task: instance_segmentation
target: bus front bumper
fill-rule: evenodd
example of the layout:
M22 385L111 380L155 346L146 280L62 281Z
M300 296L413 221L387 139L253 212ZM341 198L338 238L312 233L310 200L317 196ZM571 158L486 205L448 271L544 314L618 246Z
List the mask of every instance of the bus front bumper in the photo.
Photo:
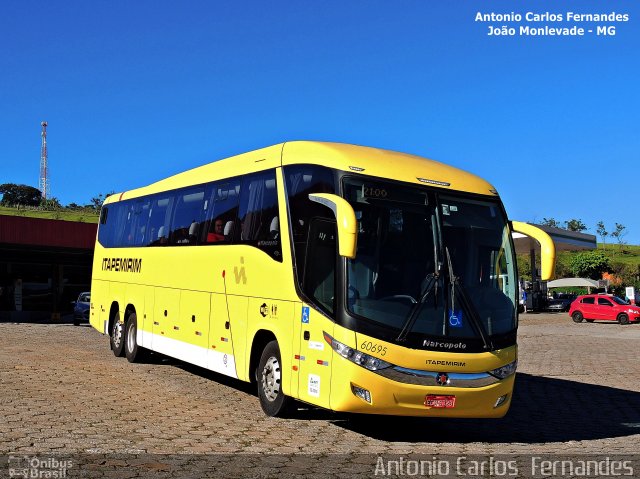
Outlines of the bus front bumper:
M515 380L515 374L487 386L475 387L429 386L398 382L345 361L346 365L341 363L339 372L334 371L332 376L331 409L335 411L387 415L462 418L501 418L507 413L510 406Z

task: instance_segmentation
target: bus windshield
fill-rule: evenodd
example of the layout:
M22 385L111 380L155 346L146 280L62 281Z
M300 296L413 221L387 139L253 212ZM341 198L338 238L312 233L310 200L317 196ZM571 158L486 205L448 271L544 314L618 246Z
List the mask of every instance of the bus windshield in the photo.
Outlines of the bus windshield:
M484 349L494 349L490 338L513 332L516 327L516 289L515 260L507 222L499 202L448 193L442 194L413 187L348 178L344 180L344 195L354 208L358 222L358 238L356 258L348 261L346 282L348 311L384 339L426 346L444 339L481 341Z

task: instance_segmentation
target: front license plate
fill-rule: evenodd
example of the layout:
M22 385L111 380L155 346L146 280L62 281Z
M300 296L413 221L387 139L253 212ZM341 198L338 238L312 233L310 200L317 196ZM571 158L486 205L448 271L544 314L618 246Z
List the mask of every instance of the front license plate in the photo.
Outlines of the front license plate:
M455 408L456 396L452 395L426 395L424 404L426 407L437 408Z

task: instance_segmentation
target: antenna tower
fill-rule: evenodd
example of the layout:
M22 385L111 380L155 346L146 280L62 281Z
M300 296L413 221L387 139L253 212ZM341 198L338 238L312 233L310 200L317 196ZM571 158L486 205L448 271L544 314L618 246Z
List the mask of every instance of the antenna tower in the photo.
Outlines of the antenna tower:
M40 174L39 185L42 194L42 198L46 200L50 195L49 180L47 160L47 154L46 131L47 124L46 120L41 122L42 129L41 138L42 136L41 145Z

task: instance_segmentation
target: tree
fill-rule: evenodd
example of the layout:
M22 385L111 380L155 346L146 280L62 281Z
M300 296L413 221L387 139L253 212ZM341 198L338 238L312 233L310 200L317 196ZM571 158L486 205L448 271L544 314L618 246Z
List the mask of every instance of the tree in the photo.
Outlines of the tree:
M611 268L608 258L603 251L594 250L581 252L575 255L570 262L571 272L577 277L585 277L596 280L601 279L603 272L608 272Z
M555 218L551 217L553 218L543 218L542 225L551 227L560 228L561 226L560 222L558 222Z
M59 200L55 197L50 197L52 198L42 199L40 205L40 206L45 209L52 210L59 209L63 208Z
M621 281L621 285L626 286L634 286L636 290L640 290L640 265L635 264L631 264L619 262L612 262L612 271L615 276L619 277Z
M100 210L105 199L113 194L113 192L105 194L102 194L102 193L95 197L92 197L90 201L90 205L89 206L97 211L99 211Z
M531 268L529 256L523 254L519 254L516 258L517 261L518 273L521 278L529 280L531 279Z
M558 252L556 257L555 278L564 278L573 276L571 269L570 263L571 255L565 252Z
M587 226L579 219L572 219L564 222L565 225L567 230L577 232L581 232L587 230Z
M597 228L597 234L602 238L604 247L606 247L606 238L609 234L607 231L603 221L599 221L596 226Z
M623 238L623 236L627 234L625 226L621 224L617 223L615 223L616 230L611 233L612 238L616 238L616 239L619 245L621 250L622 250L622 248L625 243L622 238Z
M2 200L0 200L0 205L6 205L39 206L42 198L42 192L36 188L27 185L8 183L0 185L0 194L2 194Z

